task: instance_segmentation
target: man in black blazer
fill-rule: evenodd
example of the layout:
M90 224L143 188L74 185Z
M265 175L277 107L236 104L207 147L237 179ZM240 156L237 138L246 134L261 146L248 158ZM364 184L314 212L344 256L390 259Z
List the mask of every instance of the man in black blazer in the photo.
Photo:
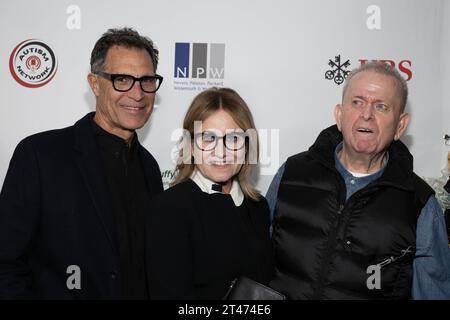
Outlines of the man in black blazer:
M0 299L148 299L144 260L144 222L150 199L163 190L160 171L157 163L150 153L139 143L135 130L145 125L152 111L156 92L163 79L155 73L157 67L158 53L151 40L128 28L108 30L97 42L91 54L91 72L87 77L96 99L96 112L89 113L70 127L36 134L26 138L18 144L11 161L0 195Z

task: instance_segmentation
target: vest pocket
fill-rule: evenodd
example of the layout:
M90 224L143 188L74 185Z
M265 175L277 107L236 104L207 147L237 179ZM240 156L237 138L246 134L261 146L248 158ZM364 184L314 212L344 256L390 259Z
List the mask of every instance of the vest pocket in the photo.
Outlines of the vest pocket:
M412 265L415 254L415 248L411 246L402 250L401 250L399 255L395 256L394 255L386 256L374 259L375 263L373 265L379 268L380 272L381 294L387 299L410 299L411 295L412 279Z

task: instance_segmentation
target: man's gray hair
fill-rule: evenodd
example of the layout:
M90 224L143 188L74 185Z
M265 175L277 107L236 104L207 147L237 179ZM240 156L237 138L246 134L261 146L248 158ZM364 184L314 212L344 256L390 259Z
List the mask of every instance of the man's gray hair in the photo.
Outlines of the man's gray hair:
M378 61L371 61L351 71L347 77L344 86L342 96L342 101L348 88L348 87L351 80L355 75L361 72L373 72L391 77L392 77L397 84L397 93L400 99L400 107L401 112L404 112L406 106L408 95L408 87L406 81L397 70L390 65L386 63Z
M123 46L129 48L145 49L149 54L153 64L154 71L156 72L158 61L158 51L150 38L142 36L132 28L125 27L118 29L108 29L96 43L92 51L90 60L91 70L94 74L105 69L106 57L108 50L113 46Z

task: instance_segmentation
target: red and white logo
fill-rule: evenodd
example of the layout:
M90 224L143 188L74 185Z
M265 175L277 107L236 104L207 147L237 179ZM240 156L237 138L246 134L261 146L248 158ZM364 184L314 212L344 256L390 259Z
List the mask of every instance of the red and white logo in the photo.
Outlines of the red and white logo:
M406 81L412 80L413 76L412 65L412 61L410 60L402 60L397 63L393 60L389 59L380 59L378 60L371 60L374 61L378 61L389 64L392 68L397 68L399 72L403 75ZM359 59L360 64L363 65L365 64L370 60L366 59Z
M20 43L16 46L11 54L9 62L10 71L14 79L20 84L29 88L37 88L45 85L51 81L55 75L57 70L57 61L53 51L48 45L39 40L33 39L29 39Z

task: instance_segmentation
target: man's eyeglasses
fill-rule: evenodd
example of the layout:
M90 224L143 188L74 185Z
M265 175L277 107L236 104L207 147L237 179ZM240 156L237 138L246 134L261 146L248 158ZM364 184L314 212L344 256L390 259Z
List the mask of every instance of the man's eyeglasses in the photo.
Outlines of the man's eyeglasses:
M126 92L130 90L134 85L136 81L138 81L142 90L147 93L152 93L156 92L159 88L163 80L163 77L159 75L149 76L145 76L138 78L136 78L130 75L122 74L112 74L100 71L96 73L96 74L102 77L111 81L115 90L121 92Z
M246 137L246 133L242 132L236 132L228 133L223 136L219 136L213 132L205 131L206 132L196 133L194 136L195 143L197 147L203 151L211 151L216 147L219 140L222 139L224 145L228 150L232 151L236 151L242 149L245 145Z

